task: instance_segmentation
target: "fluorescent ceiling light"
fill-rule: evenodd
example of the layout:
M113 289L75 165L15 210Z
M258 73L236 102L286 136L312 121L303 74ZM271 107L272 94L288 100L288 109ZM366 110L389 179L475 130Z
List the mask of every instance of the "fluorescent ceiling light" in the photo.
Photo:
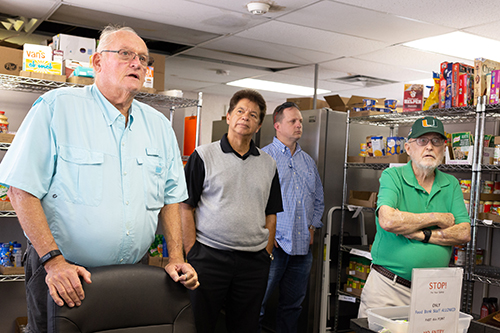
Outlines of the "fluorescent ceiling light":
M309 96L314 96L314 88L302 86L280 83L269 81L254 79L247 78L230 82L227 85L253 89L260 90L271 91L290 95ZM321 89L317 89L317 94L321 94L330 93L331 91Z
M433 37L426 38L402 44L403 45L422 50L458 57L465 59L473 60L480 57L493 60L500 61L500 41L482 37L458 31Z

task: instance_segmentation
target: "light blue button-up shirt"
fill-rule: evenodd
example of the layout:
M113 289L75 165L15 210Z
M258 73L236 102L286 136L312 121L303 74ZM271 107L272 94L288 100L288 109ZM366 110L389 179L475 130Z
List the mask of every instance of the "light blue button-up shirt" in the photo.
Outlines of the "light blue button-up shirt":
M46 93L36 101L20 127L11 146L0 165L0 183L16 187L30 193L40 199L52 233L58 246L67 260L87 267L116 264L134 263L141 259L154 239L160 209L166 204L182 202L188 197L182 163L175 135L169 121L164 115L145 104L134 100L130 109L128 123L125 128L126 119L100 92L96 85L83 88L61 88Z
M308 229L311 225L318 229L323 226L321 219L324 208L324 195L323 188L315 162L309 155L302 150L299 144L297 144L296 150L292 157L290 149L274 136L273 142L262 149L276 160L281 188L284 211L277 214L276 240L282 249L289 255L304 255L308 253L310 240L310 233Z

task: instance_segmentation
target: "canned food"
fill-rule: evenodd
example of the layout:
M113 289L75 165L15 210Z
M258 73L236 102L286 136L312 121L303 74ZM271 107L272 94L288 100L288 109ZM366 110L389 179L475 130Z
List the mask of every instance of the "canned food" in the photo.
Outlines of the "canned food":
M488 194L492 194L494 189L494 181L484 181L482 189L482 193Z
M469 211L470 207L470 201L468 200L464 200L464 201L467 211Z
M495 181L494 184L494 188L493 193L496 194L500 194L500 181Z
M465 251L465 246L461 245L460 245L456 247L455 264L457 266L461 266L465 265L465 258L466 254Z
M477 248L476 251L476 265L482 265L484 261L484 250L480 248Z
M461 179L459 183L460 183L460 186L463 193L470 193L471 185L471 180L469 180Z
M493 203L492 201L485 201L484 203L484 207L483 209L484 213L489 213L492 207Z

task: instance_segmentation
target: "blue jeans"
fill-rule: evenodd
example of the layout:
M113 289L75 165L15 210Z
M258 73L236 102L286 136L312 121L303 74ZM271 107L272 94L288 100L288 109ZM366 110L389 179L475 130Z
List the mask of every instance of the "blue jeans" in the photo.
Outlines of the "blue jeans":
M276 317L276 333L293 332L297 332L298 320L302 309L301 305L305 297L307 289L309 277L313 259L310 249L307 255L289 255L280 248L273 248L274 259L271 263L267 287L260 313L260 323L263 319L267 301L279 283L279 302Z

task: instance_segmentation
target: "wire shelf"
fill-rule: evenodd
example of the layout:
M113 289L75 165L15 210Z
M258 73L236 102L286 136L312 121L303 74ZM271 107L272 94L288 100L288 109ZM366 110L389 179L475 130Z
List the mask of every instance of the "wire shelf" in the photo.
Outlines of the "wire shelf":
M16 91L42 93L58 88L67 87L76 88L86 86L84 85L66 82L62 82L19 76L0 74L0 89ZM174 108L181 108L194 107L198 105L198 100L175 97L159 94L152 94L143 92L139 92L135 98L138 100L147 104L161 107Z
M23 274L21 275L0 275L0 282L8 282L25 281L25 275Z
M389 167L390 163L347 163L345 167L352 168L368 169L377 170L383 170ZM469 172L473 169L471 165L463 164L465 165L457 164L442 164L438 166L438 169L444 172ZM500 172L500 165L482 165L483 170L495 171Z
M443 109L437 109L425 111L420 111L400 113L388 113L366 116L361 117L351 116L356 114L351 112L350 122L354 123L361 124L366 124L382 126L411 125L418 118L426 116L434 116L440 119L444 123L469 123L475 121L476 117L475 107L471 106L465 107L458 107ZM489 107L486 111L496 111L499 113L492 113L488 116L492 117L495 115L500 118L500 110L494 107Z
M473 281L476 281L484 283L491 284L496 286L500 286L500 268L492 266L481 265L475 267L475 270L472 276Z

